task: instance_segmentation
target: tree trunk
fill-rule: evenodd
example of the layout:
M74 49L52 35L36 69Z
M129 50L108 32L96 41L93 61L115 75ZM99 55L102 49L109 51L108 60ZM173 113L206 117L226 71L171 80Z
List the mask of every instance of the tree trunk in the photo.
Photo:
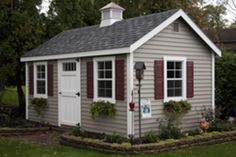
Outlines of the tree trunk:
M22 89L22 81L21 72L21 68L22 64L21 63L17 64L19 65L17 69L16 77L17 93L18 97L19 109L18 107L19 111L19 116L24 117L25 117L25 111L26 107L25 102L25 95Z

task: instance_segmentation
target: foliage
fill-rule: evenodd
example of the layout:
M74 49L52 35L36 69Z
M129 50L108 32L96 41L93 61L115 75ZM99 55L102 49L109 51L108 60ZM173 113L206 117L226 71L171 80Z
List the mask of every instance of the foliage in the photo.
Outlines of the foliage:
M81 127L79 122L73 130L72 129L72 134L75 136L79 136L81 133Z
M236 56L235 52L231 52L224 50L222 56L222 57L216 59L216 97L215 95L216 101L216 110L217 110L219 114L219 118L223 119L227 119L235 109L236 107L236 82L235 84L236 76L236 70L235 72L236 66Z
M0 54L1 58L0 59L0 80L2 80L8 85L12 85L17 86L17 93L19 104L19 110L21 115L24 116L25 110L25 102L24 98L25 98L22 88L22 84L24 81L24 63L20 62L20 57L26 52L33 48L41 42L41 37L44 31L41 19L41 17L38 12L37 5L41 4L41 0L1 0L0 3Z
M165 139L172 138L177 139L183 136L180 126L182 119L183 115L187 113L187 112L191 110L191 104L187 101L182 100L180 101L174 101L170 100L172 101L166 102L164 104L164 111L165 117L159 121L160 123L159 127L160 129L160 137L161 139Z
M171 121L169 120L171 119L162 119L164 120L160 121L159 130L160 128L159 135L160 139L178 139L184 136L182 132L181 133L181 129L178 124L179 123L174 123Z
M46 108L47 104L47 99L41 98L33 98L30 103L30 104L34 109L38 115L41 115L41 112Z
M116 111L115 104L112 103L108 101L107 102L103 101L96 101L98 102L93 102L91 105L90 112L92 115L92 117L94 120L100 117L111 117L115 115L116 113Z
M18 107L19 105L17 94L17 90L16 87L7 87L2 91L0 91L0 106ZM25 94L25 86L22 87L22 88Z
M215 119L210 125L210 126L209 130L212 131L221 131L219 132L226 131L230 131L235 130L236 126L236 122L234 121L231 122L227 120Z
M191 104L187 101L183 100L179 101L175 101L171 100L169 102L165 102L164 105L164 112L167 113L183 114L184 114L191 110Z
M150 132L145 133L143 137L142 138L142 143L154 143L159 141L159 137L157 133L153 131L148 131Z
M112 143L116 143L120 144L124 142L128 142L128 140L127 139L123 137L119 134L115 132L111 135L106 135L104 141L107 142Z

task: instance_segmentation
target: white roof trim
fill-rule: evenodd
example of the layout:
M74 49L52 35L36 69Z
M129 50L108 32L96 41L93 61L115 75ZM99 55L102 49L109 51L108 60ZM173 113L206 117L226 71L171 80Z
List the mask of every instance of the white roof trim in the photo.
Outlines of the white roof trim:
M130 48L128 47L124 47L126 48L110 49L106 50L90 51L86 52L72 53L67 54L51 55L41 56L25 57L21 57L21 62L36 61L55 60L53 59L66 59L73 58L86 57L97 56L112 55L128 53L130 53Z
M130 48L131 52L135 51L138 48L153 37L169 25L173 22L180 17L182 17L189 25L199 36L218 56L221 56L221 50L205 35L201 30L188 16L181 8L179 11L178 11L162 23L151 31L138 40L130 46Z

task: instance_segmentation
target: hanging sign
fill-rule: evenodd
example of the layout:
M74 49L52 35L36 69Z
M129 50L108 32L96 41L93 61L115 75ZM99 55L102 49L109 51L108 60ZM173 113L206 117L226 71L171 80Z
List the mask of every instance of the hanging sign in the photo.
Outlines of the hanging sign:
M141 108L142 114L142 118L147 118L151 117L151 101L148 99L142 99L141 102Z

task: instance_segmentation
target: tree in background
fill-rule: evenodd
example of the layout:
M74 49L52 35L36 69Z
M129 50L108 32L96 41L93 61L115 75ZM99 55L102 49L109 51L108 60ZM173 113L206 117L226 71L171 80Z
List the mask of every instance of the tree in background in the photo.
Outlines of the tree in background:
M236 76L236 71L235 73L236 65L236 56L235 52L231 52L227 51L224 50L222 56L222 57L216 59L216 97L215 95L216 101L216 108L219 113L218 113L221 118L226 118L230 116L232 111L234 111L236 106L236 82L235 84Z
M41 36L44 31L40 20L41 18L36 7L41 3L41 0L29 0L25 1L21 0L1 0L0 3L0 57L0 77L6 84L11 85L17 86L17 90L19 103L19 113L24 117L25 109L25 97L22 89L22 85L24 81L24 63L20 63L20 57L26 52L38 45L41 41Z

